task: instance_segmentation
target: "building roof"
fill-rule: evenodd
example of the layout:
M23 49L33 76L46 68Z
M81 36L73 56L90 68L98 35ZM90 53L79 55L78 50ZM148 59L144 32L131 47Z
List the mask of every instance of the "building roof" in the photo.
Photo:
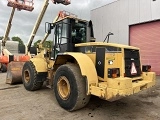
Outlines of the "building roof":
M91 10L92 11L94 11L95 10L103 7L113 3L116 2L120 1L118 0L110 0L109 2L104 5L103 5L99 7L97 7Z

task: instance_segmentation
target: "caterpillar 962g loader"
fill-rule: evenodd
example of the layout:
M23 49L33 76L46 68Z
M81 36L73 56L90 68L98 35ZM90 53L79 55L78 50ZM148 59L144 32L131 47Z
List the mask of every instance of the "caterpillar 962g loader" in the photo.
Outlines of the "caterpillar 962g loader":
M29 61L24 64L22 72L22 79L25 89L31 91L39 90L42 86L44 81L54 89L55 96L60 106L65 109L69 111L73 111L81 108L85 106L89 102L91 94L105 100L112 101L131 95L148 88L152 87L155 83L155 73L149 71L148 66L143 66L143 72L142 67L140 60L140 52L139 48L131 46L124 45L112 43L98 42L90 42L93 37L93 33L92 26L91 22L68 16L58 21L53 24L47 24L49 25L48 29L54 27L54 46L53 50L43 50L36 56ZM51 56L51 52L53 52L53 56ZM48 30L50 33L50 29Z

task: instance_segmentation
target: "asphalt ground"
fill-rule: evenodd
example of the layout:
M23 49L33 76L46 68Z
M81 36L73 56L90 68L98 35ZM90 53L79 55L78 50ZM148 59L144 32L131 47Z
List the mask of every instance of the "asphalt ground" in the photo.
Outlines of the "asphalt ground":
M12 85L5 84L6 73L0 73L0 120L160 120L160 77L157 76L157 79L156 86L152 87L151 89L145 90L141 92L127 97L117 101L111 102L106 101L94 96L92 96L90 101L88 105L86 107L79 110L73 112L69 112L61 108L57 102L54 95L53 90L50 89L45 87L45 86L40 90L32 92L26 91L22 84L15 85L11 86Z

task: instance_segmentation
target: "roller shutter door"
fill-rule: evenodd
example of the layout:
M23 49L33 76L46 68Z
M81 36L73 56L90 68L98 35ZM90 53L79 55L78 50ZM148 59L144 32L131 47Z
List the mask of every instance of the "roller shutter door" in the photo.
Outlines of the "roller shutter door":
M155 71L157 75L160 75L160 21L153 21L155 22L151 22L137 25L130 26L130 45L135 46L140 48L141 57L142 63L142 65L146 64L150 64L152 67L152 71Z

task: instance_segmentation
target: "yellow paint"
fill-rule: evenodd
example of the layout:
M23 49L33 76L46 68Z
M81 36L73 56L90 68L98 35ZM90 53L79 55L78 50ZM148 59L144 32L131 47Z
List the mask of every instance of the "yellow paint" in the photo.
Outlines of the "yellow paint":
M79 65L81 72L81 73L85 78L86 76L87 89L86 94L89 95L89 94L94 95L106 100L111 101L117 100L121 98L138 92L151 87L155 85L155 73L153 72L143 73L141 76L132 78L126 77L124 77L125 70L124 55L124 48L130 49L134 49L139 50L138 48L131 46L117 44L109 43L91 42L93 43L88 43L76 44L77 47L84 46L98 45L109 46L113 46L121 48L121 51L113 53L114 52L106 52L105 55L104 74L104 78L99 77L96 70L95 66L96 62L96 52L88 51L87 53L73 52L68 52L61 54L63 55L58 55L56 61L49 60L48 58L44 58L44 51L43 51L34 58L31 59L36 68L37 72L48 72L49 85L53 85L52 84L53 77L58 67L64 64L69 64L68 60L73 59L72 63L77 64ZM108 78L108 69L111 68L119 68L120 70L120 77L114 78ZM112 61L111 63L110 65L110 60Z
M143 78L144 79L148 81L155 81L156 76L155 73L156 72L143 72L142 76Z
M48 69L46 60L43 58L33 58L29 60L32 61L35 67L37 72L48 72Z
M86 54L80 53L67 52L65 53L61 56L60 56L56 59L55 64L57 63L60 64L64 64L65 60L66 62L67 56L73 57L76 61L80 68L81 72L82 75L85 76L86 76L88 84L88 90L87 94L90 94L90 92L89 88L91 84L93 84L97 85L98 81L97 73L95 67L94 63L92 61ZM66 56L63 56L64 55Z
M109 101L114 101L122 98L123 97L131 95L139 92L145 89L152 87L154 84L155 86L155 81L153 80L154 81L149 80L151 81L146 80L149 78L145 79L141 80L142 81L133 82L131 78L124 77L124 78L122 77L120 78L112 79L108 79L108 81L106 82L100 82L97 87L95 86L90 86L90 90L92 95L96 95L96 96L100 97Z
M121 44L113 43L99 42L88 42L86 43L77 44L74 46L78 47L83 46L94 46L92 45L96 46L100 46L98 45L103 46L110 46L122 48L133 49L139 50L139 48L132 46L125 45Z
M107 84L108 88L119 89L119 90L123 89L127 89L132 87L132 83L131 78L123 77L118 77L120 78L110 79L112 78L108 79Z
M106 88L96 87L97 86L92 86L90 87L91 91L90 89L91 94L99 97L105 99L106 92Z

